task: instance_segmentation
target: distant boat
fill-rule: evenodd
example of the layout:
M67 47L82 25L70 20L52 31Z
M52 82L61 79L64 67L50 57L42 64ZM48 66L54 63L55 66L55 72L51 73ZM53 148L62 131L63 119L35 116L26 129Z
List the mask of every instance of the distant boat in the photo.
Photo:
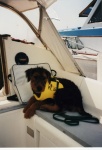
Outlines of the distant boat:
M85 59L95 61L97 60L97 57L100 52L102 52L102 0L93 0L84 10L80 12L79 17L87 17L87 19L83 26L81 27L69 29L60 30L59 33L65 42L67 47L69 48L71 53L72 53L74 58L78 61L79 58L84 60ZM89 76L96 79L97 77L97 61L95 69L96 68L93 73L93 76L90 69L90 74Z

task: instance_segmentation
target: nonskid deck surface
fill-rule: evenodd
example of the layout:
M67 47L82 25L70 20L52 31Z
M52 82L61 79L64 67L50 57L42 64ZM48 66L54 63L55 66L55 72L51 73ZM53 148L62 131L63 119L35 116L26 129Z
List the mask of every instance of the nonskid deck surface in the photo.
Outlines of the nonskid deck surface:
M79 126L69 126L62 122L54 120L53 117L52 113L40 111L37 111L36 114L40 117L48 122L54 126L58 129L60 130L67 135L77 142L81 144L82 146L87 147L102 147L102 124L94 124L82 122L80 122ZM73 113L72 114L73 116Z

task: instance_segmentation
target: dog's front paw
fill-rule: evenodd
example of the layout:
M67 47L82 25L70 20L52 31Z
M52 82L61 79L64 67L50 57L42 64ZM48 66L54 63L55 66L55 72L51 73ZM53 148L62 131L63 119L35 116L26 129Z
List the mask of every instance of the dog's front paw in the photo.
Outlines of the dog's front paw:
M28 108L26 106L23 110L23 113L25 113Z
M35 112L31 112L31 110L29 110L24 114L24 118L29 119L35 114Z
M34 96L32 96L23 110L23 113L27 113L26 112L32 105L33 103L34 105L35 98L34 100Z
M35 110L35 105L33 103L26 111L24 115L25 118L27 119L32 117L35 113L36 109Z
M25 113L24 116L26 119L30 119L33 115L34 117L35 111L35 110L28 109Z

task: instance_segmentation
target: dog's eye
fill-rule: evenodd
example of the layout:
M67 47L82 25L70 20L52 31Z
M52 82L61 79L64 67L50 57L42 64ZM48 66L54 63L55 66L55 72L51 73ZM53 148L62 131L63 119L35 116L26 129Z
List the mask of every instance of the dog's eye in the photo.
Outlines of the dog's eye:
M43 76L34 76L34 79L37 80L45 80L47 78Z

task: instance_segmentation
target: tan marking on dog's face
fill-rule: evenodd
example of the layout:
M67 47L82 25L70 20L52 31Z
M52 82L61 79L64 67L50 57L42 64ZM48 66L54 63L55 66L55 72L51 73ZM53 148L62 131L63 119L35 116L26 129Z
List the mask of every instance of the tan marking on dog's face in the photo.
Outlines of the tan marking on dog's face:
M45 89L46 83L48 80L47 76L45 72L43 72L39 74L39 72L36 72L32 75L31 80L31 87L34 93L40 93L44 91Z

